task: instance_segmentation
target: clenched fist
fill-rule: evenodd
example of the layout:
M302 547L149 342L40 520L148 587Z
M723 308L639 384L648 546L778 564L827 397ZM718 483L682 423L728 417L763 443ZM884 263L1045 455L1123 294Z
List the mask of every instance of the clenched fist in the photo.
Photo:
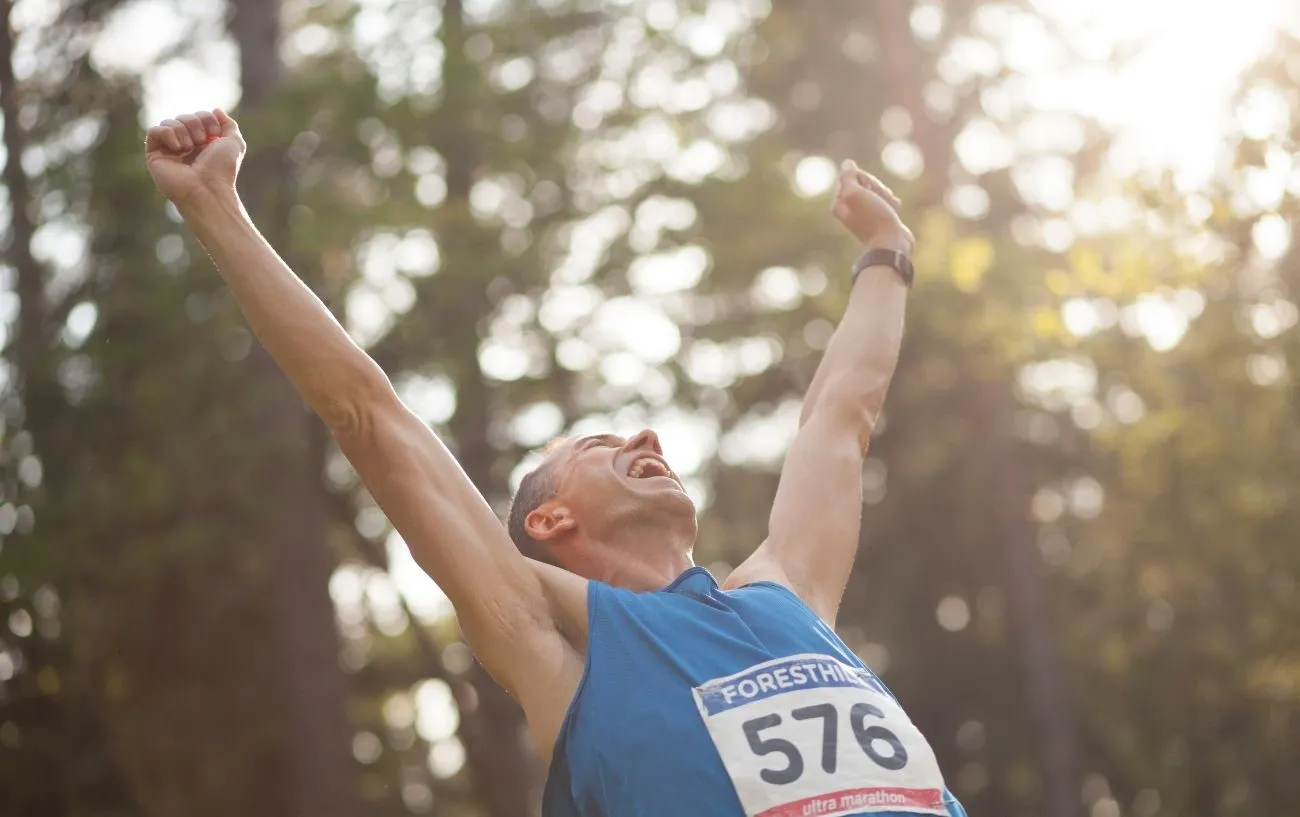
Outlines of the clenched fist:
M843 163L836 187L832 208L833 213L867 248L892 249L911 254L914 244L914 236L903 222L900 213L901 202L884 184L850 160Z
M178 206L200 195L213 192L226 193L233 191L246 146L236 122L221 109L177 116L149 129L146 138L146 161L149 172L160 192Z

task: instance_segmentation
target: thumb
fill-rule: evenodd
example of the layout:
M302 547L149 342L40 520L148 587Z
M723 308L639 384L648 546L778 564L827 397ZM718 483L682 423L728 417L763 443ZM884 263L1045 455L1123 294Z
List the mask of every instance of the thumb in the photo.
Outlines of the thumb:
M860 170L856 164L852 159L847 159L842 162L840 169L840 181L847 187L856 186L860 186Z
M221 108L214 108L213 113L222 128L222 136L226 137L239 135L239 127L236 121L231 117Z

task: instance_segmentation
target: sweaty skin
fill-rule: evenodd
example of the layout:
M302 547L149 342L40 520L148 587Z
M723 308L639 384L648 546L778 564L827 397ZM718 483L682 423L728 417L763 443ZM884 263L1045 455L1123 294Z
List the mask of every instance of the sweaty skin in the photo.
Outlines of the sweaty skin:
M582 673L587 640L586 582L594 579L637 591L663 588L690 566L696 528L695 508L666 464L656 436L649 429L626 439L609 434L571 440L547 455L558 481L555 495L530 514L525 525L563 567L540 563L521 556L496 516L438 437L401 403L389 379L259 234L234 189L246 145L236 122L220 109L177 116L149 129L146 139L146 164L160 192L172 201L212 258L256 335L323 422L421 565L451 599L467 639L485 668L521 703L538 749L547 760ZM799 427L784 464L765 542L727 578L726 589L765 579L787 586L832 625L856 552L860 520L862 463L898 358L907 290L894 269L872 266L863 272L806 396ZM831 211L865 246L911 252L914 238L898 216L899 202L880 181L846 161L839 180Z

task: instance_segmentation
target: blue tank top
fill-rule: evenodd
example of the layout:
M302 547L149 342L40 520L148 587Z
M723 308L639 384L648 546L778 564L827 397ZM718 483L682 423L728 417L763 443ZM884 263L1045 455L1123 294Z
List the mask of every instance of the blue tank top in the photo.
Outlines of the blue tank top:
M585 671L557 739L543 801L543 817L841 817L868 813L876 817L914 817L918 814L967 817L944 785L932 752L885 686L814 612L786 588L764 581L724 593L706 570L695 566L660 592L636 593L590 581L588 592L589 631Z

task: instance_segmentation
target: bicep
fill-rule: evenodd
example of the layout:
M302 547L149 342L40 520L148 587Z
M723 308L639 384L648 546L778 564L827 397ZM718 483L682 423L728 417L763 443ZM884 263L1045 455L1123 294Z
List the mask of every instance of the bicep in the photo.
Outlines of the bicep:
M736 581L770 580L788 586L828 623L833 623L857 552L861 520L863 448L857 426L830 414L814 414L798 431L787 452L769 522L768 537L748 561L737 569Z
M413 557L448 596L456 610L463 631L481 661L504 686L513 687L529 662L552 657L536 653L562 647L543 584L530 563L515 549L494 512L439 438L394 395L380 393L366 403L348 428L334 431L336 439L369 491L409 547Z

